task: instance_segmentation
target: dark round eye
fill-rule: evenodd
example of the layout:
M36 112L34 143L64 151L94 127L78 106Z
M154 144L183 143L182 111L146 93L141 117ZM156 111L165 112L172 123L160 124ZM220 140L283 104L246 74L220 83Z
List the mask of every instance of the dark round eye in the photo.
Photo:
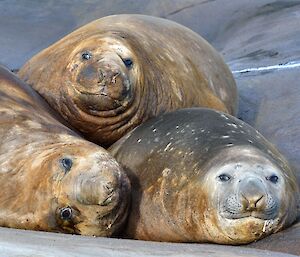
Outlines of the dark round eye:
M61 219L66 220L70 220L72 217L72 208L69 207L65 207L60 210L60 215Z
M133 61L129 58L125 59L123 61L125 65L127 68L131 68L133 65Z
M266 178L266 179L270 181L275 184L277 183L279 179L278 176L274 175L272 175Z
M232 177L226 174L222 174L218 176L219 180L223 182L226 182L230 180L231 178Z
M85 60L89 60L92 56L93 55L89 52L84 52L82 55L82 59Z
M65 172L69 172L71 169L73 163L71 159L69 158L64 158L60 160L60 162L62 166L65 171Z

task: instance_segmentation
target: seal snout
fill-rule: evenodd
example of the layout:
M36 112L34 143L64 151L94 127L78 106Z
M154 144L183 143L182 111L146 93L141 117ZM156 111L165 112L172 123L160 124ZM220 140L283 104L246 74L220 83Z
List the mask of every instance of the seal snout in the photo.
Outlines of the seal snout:
M238 219L248 217L252 217L265 220L275 218L278 213L278 202L273 194L266 185L260 178L256 177L247 177L249 178L244 178L237 183L236 193L233 193L226 197L223 206L223 216L230 219Z
M122 100L123 96L126 92L126 86L124 85L126 80L122 75L120 70L116 69L99 69L98 74L98 79L97 83L99 87L99 94L103 95L108 96L113 99L120 100Z
M77 75L77 80L76 89L79 94L80 101L85 108L100 111L110 110L126 104L131 96L131 85L129 77L126 71L123 71L119 65L105 62L103 63L94 62L87 65L81 68Z
M240 187L239 196L244 211L261 211L265 209L266 205L267 194L263 184L260 179L256 178L250 178L243 180Z
M80 181L76 191L77 196L77 200L82 204L87 205L94 205L107 206L116 201L118 195L117 191L118 185L115 181L107 181L109 180L102 178L104 177L93 177L91 178L84 178Z

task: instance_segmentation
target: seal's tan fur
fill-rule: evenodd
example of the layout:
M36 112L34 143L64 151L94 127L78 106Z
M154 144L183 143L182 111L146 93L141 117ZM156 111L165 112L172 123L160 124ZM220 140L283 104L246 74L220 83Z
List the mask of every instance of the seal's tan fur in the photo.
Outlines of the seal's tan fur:
M0 225L8 227L37 230L74 233L101 236L109 236L118 231L126 219L129 193L129 183L127 177L114 159L104 149L82 139L75 133L57 121L49 107L34 90L19 80L11 72L0 66L0 185L2 192L0 196ZM70 208L73 215L69 218L62 218L61 213L62 208ZM70 161L66 170L61 162L65 157Z

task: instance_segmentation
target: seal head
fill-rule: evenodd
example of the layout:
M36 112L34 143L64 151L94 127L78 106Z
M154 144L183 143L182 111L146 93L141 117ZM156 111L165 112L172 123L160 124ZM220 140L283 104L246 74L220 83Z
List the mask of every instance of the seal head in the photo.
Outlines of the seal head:
M0 67L0 185L4 193L0 197L0 225L8 227L99 236L112 236L119 232L127 217L130 194L130 183L124 171L112 156L104 149L83 139L74 132L66 127L56 119L54 113L38 94L31 88L6 69Z
M205 191L209 192L207 204L206 221L211 236L216 236L216 241L222 243L231 241L234 244L243 244L255 241L267 235L278 231L295 219L297 202L297 194L291 194L291 192L297 192L297 186L294 180L282 171L281 167L276 165L268 156L261 151L251 146L235 146L219 153L216 157L211 159L205 168L207 168L207 173L204 179L204 185Z
M118 109L126 108L133 99L133 87L135 84L133 73L134 65L131 52L125 45L124 42L120 42L116 37L91 37L74 49L70 56L70 61L67 67L68 75L67 81L73 81L69 88L73 89L73 92L68 92L76 105L84 112L97 116L101 116L101 113L107 111L118 113ZM91 47L96 44L98 47Z
M91 149L89 154L85 148L85 155L82 159L83 152L80 150L73 151L67 147L66 148L63 155L57 153L51 157L55 160L50 164L55 174L52 177L52 188L55 198L55 202L53 211L55 214L58 231L87 235L100 236L110 236L120 231L121 225L125 222L128 205L129 191L129 181L119 165L106 153L100 152L95 152Z

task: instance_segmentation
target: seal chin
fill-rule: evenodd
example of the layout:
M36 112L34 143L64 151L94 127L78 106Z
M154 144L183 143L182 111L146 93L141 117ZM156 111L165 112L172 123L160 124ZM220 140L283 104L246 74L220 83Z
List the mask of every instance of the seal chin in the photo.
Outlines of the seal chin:
M105 93L97 94L92 94L80 92L77 97L75 101L76 105L83 111L92 115L97 115L98 112L108 111L113 110L125 108L128 104L129 102L125 100L120 101L116 99L111 98L110 96Z
M127 92L123 96L123 94L116 98L114 98L107 92L91 93L83 91L76 90L74 86L75 96L74 103L83 111L92 115L97 115L97 113L102 112L108 111L115 110L119 112L127 108L127 107L130 103L132 98L132 94L131 92Z
M279 218L265 220L251 216L247 217L233 220L234 219L223 219L222 223L222 227L223 235L233 244L246 244L262 238L276 231L281 227Z

